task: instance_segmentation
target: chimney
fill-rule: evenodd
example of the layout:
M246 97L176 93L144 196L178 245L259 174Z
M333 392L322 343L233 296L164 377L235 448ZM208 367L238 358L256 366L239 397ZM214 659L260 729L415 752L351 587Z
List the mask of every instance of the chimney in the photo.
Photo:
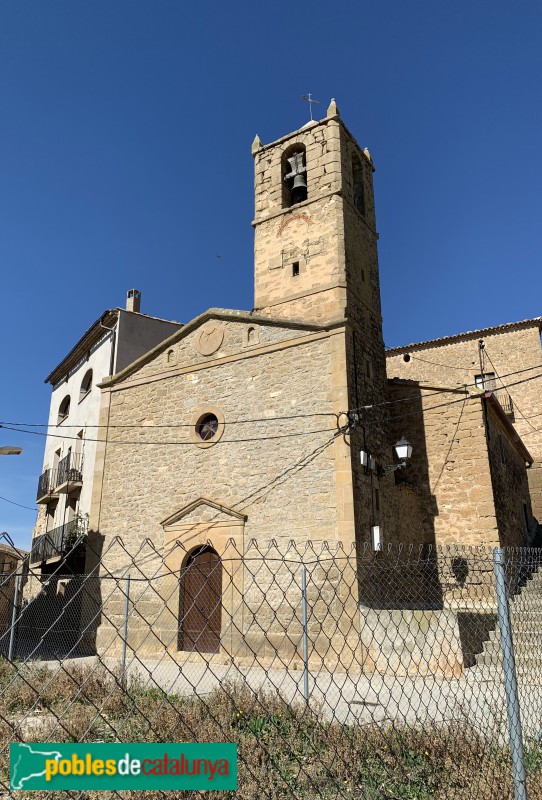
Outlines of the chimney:
M141 298L141 292L135 289L130 289L127 294L126 306L126 310L138 313L140 312Z

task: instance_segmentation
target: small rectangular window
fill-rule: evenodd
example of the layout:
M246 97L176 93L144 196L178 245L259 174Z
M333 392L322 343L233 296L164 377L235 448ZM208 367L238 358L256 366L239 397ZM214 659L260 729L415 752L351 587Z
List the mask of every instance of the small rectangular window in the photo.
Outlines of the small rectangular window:
M477 388L484 389L487 391L496 391L496 378L495 373L491 372L480 374L475 375L475 384Z
M294 277L299 276L299 271L300 273L299 266L299 262L294 262L292 265L292 276Z

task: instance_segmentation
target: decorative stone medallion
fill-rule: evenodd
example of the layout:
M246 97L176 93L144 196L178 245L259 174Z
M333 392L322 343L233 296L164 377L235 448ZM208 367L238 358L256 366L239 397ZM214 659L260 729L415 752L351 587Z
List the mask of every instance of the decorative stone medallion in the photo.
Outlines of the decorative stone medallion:
M224 328L218 323L211 322L204 326L195 338L195 349L201 354L205 356L209 356L218 350L222 344L224 337Z

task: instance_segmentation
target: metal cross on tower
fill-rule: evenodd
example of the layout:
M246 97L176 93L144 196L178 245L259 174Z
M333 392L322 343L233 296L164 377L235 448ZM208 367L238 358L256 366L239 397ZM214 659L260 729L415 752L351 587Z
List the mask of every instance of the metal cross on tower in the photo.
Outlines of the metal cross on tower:
M310 113L310 120L313 121L312 108L312 104L321 102L317 100L312 98L312 94L308 93L307 95L302 96L301 100L302 99L308 102L309 103Z

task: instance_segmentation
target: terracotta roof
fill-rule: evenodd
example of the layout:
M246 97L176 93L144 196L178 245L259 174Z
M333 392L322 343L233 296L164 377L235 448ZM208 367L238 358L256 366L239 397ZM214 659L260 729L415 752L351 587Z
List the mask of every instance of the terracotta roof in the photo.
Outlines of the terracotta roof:
M527 327L537 325L540 331L542 329L542 316L537 317L517 322L513 322L491 327L450 335L435 339L418 342L386 349L386 354L391 355L418 348L423 348L433 345L439 345L442 343L448 343L470 337L477 337L481 335L492 333L498 333L523 327Z
M9 545L0 543L0 553L5 553L13 556L19 559L23 559L27 555L29 551L21 549L16 548Z

